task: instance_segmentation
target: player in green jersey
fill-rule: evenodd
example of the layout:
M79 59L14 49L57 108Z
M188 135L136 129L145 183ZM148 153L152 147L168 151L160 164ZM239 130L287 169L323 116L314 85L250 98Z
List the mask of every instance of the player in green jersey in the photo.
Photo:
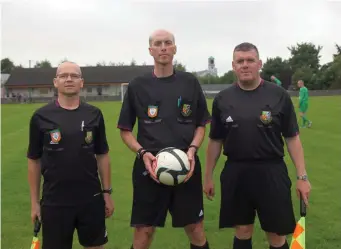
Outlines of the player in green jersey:
M283 85L282 84L280 80L273 75L271 77L271 81L275 83L279 86Z
M307 119L306 114L308 107L309 97L308 90L304 85L304 84L303 80L299 80L297 84L300 89L299 92L299 113L302 119L302 126L303 128L307 127L310 128L312 124L312 122L311 121Z

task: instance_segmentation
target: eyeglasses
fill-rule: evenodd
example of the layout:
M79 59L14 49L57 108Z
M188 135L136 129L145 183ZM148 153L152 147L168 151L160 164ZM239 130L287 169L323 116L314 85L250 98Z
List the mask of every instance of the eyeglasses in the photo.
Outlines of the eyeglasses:
M77 80L81 78L82 76L78 74L60 74L55 76L63 80L64 80L68 79L69 75L72 80Z

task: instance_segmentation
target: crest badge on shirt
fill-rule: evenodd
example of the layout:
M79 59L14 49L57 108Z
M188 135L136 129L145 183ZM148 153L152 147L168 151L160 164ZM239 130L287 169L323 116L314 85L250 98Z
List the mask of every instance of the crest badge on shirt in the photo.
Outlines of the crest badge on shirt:
M262 111L262 113L260 117L260 120L263 122L261 123L267 124L271 123L272 119L272 116L270 111Z
M51 139L50 144L59 144L59 142L61 139L61 134L59 129L55 129L55 130L50 131L50 137Z
M183 104L181 111L181 114L186 117L190 116L192 112L191 107L191 105L187 104Z
M148 117L153 118L157 117L158 113L158 106L153 105L149 105L151 106L148 106Z
M89 144L92 142L93 138L93 136L92 131L86 131L85 137L85 141L88 145Z

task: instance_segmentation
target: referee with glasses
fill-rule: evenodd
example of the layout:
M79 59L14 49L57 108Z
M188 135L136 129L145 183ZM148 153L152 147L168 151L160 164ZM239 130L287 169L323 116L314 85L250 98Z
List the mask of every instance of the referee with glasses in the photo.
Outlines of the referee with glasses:
M80 101L80 91L83 86L83 80L81 70L77 63L65 62L58 67L54 81L54 85L58 92L58 100L42 107L35 112L30 120L28 158L28 177L31 200L31 213L32 223L38 218L42 223L43 249L72 249L74 230L77 229L80 244L89 249L103 249L108 240L104 217L109 217L113 214L114 206L110 195L112 191L110 174L109 149L106 137L104 119L101 111L96 107ZM42 197L40 202L40 188L41 174L44 179Z
M124 99L117 127L121 130L122 141L137 155L133 169L133 199L131 219L131 226L135 229L132 249L146 249L150 247L156 227L164 227L168 210L172 216L173 227L180 227L184 229L190 241L190 249L209 249L205 234L203 224L204 216L201 167L199 159L196 153L204 138L206 124L210 119L205 98L198 80L190 73L175 71L172 64L176 49L174 35L164 30L158 30L151 35L149 41L149 50L154 59L154 71L146 75L135 78L129 85ZM167 147L175 147L183 150L187 153L190 163L191 170L184 183L176 186L167 186L159 183L153 171L155 167L155 156L158 152ZM138 123L137 140L132 133L137 118Z
M252 44L248 43L242 43L234 48L232 65L238 79L237 83L222 91L215 97L212 108L212 117L206 159L206 168L204 190L210 200L214 195L213 171L223 147L223 154L228 157L220 177L221 191L220 228L235 228L235 235L232 249L251 249L254 224L256 213L260 221L261 227L265 232L271 249L289 249L285 236L293 233L296 224L291 197L291 182L284 159L284 138L291 158L296 168L297 179L296 184L297 195L302 195L304 202L308 204L310 185L305 167L304 156L295 111L290 97L284 89L272 83L261 79L259 73L262 66L257 47Z

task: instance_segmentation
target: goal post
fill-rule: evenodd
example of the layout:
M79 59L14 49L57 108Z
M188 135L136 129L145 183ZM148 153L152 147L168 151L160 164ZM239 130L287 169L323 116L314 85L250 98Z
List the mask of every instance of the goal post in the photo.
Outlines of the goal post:
M121 101L123 104L124 97L128 87L129 83L122 83L121 86Z

